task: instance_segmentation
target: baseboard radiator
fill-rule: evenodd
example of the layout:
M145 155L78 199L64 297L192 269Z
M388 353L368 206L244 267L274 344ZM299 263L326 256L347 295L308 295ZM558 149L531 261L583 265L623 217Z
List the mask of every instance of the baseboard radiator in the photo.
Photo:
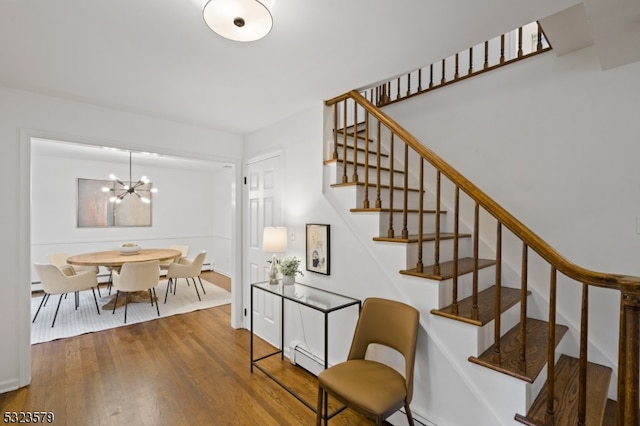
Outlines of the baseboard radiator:
M324 370L324 360L316 356L308 350L306 346L303 342L294 339L289 346L289 358L291 363L304 369L316 376L322 371Z

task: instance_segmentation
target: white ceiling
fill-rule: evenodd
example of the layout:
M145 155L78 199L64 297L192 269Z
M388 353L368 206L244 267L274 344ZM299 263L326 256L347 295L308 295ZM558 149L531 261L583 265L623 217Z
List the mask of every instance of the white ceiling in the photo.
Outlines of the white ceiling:
M93 145L87 145L69 142L37 138L31 138L31 156L42 158L58 157L80 161L99 161L112 163L129 164L129 151L110 147L100 147ZM180 169L181 170L216 171L231 165L224 163L194 158L177 157L153 153L132 151L131 161L136 167L145 166Z
M1 0L0 5L0 84L241 134L252 132L354 88L359 88L430 63L517 27L548 16L580 2L575 0L265 0L274 17L274 28L264 39L249 44L229 41L212 32L202 20L202 0ZM610 0L586 0L591 4L587 11L600 11L606 18ZM595 38L604 39L608 22L603 18L593 31ZM639 26L640 16L625 14L632 32ZM640 4L637 0L615 0L617 11L622 4Z

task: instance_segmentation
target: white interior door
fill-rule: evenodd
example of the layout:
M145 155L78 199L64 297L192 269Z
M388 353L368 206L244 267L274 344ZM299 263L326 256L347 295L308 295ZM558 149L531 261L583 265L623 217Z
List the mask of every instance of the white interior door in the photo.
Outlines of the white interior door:
M262 248L262 235L264 226L283 226L283 207L281 158L279 154L251 161L246 164L245 184L246 202L245 206L246 230L245 242L246 252L245 272L244 301L245 312L253 316L255 333L275 346L279 346L280 338L280 306L279 299L261 291L254 291L253 312L249 312L251 291L250 284L268 280L268 270L270 265L267 261L271 259L271 253L263 253ZM248 329L250 318L246 317L245 325Z

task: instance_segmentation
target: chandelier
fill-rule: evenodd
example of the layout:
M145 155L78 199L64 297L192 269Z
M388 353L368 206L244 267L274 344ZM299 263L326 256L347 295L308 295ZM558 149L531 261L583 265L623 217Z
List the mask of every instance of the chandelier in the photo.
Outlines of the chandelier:
M212 30L223 37L234 41L247 42L259 40L267 35L271 30L273 23L272 15L268 8L261 2L256 0L208 0L203 9L203 16L206 23Z
M150 187L150 181L146 176L142 176L135 184L132 179L132 152L129 150L129 181L123 181L113 174L108 177L115 182L114 187L103 187L102 192L111 192L114 194L109 198L109 202L119 204L127 196L131 194L136 196L141 201L144 203L150 203L150 198L142 195L141 192L150 193L156 193L158 189ZM120 185L119 189L115 184Z

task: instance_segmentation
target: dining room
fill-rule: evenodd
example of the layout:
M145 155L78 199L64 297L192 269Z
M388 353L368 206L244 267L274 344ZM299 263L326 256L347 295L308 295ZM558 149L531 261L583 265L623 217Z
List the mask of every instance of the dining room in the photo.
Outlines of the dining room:
M201 270L215 270L217 274L231 278L234 272L233 239L232 229L233 215L232 203L233 195L234 165L223 162L158 154L39 138L31 138L31 290L37 295L42 289L41 280L33 265L51 263L51 255L63 253L71 256L119 250L122 245L135 244L144 250L165 249L180 246L185 248L184 257L192 259L202 252L206 253ZM98 262L97 281L103 285L111 280L112 268L106 263ZM124 188L117 188L115 178L124 183L146 181L143 191L129 192ZM111 202L109 198L120 196L124 200ZM161 279L167 272L166 267L161 273ZM124 259L131 260L131 256L122 255ZM130 208L137 205L137 211Z
M115 249L122 244L132 242L147 248L168 248L175 245L186 245L193 256L204 249L208 252L205 267L227 275L232 275L232 213L230 207L232 200L233 165L217 162L81 144L33 137L31 145L31 263L46 263L48 254L59 252L75 254ZM151 203L139 202L135 193L128 198L147 208L139 222L120 223L111 219L85 220L87 210L93 216L107 216L119 213L115 207L127 204L105 202L111 194L101 193L103 186L110 183L110 174L125 182L146 177L157 192L146 194ZM85 182L97 184L91 197L87 197L81 186ZM99 274L100 282L108 279L108 270L102 267ZM32 269L31 281L37 290L37 276ZM104 212L95 212L104 206Z

